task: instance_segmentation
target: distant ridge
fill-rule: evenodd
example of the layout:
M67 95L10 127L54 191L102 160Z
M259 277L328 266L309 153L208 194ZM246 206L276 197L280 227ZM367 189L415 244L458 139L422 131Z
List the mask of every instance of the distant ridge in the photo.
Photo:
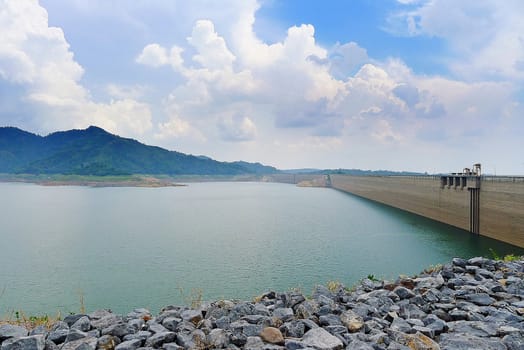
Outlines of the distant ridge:
M161 174L170 175L229 175L252 174L271 174L280 172L276 168L258 163L239 162L220 162L205 156L195 156L143 144L133 139L125 138L109 133L103 129L95 126L91 126L86 129L55 132L43 137L14 127L0 127L0 173L24 174L49 174L112 175L146 174L157 175Z
M303 174L318 175L339 174L359 176L397 176L420 175L427 175L426 173L403 171L377 170L348 169L323 169L305 168L303 169L291 169L281 170L282 173L291 174Z

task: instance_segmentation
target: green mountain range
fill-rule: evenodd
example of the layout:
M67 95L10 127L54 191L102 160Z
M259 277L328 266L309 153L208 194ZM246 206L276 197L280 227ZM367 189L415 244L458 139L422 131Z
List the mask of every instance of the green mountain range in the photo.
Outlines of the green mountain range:
M84 130L72 130L52 133L44 137L13 127L0 127L0 173L22 174L62 174L95 175L163 174L170 175L229 175L252 174L270 174L280 172L275 168L257 163L239 162L220 162L204 156L195 156L143 144L133 139L120 137L109 133L98 127L92 126Z

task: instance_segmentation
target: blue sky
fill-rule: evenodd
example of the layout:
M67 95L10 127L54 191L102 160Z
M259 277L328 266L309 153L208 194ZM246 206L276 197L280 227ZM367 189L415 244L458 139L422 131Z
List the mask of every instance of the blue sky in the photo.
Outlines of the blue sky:
M383 1L241 0L150 1L98 0L0 0L0 119L0 125L12 125L41 134L96 125L120 135L181 152L207 155L219 160L257 161L283 168L351 168L454 172L480 161L487 173L524 174L523 140L524 66L524 2L516 1L387 0Z

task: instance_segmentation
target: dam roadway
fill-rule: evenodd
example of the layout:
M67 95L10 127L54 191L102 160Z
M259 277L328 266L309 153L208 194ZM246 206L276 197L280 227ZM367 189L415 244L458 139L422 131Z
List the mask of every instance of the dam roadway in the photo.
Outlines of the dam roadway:
M459 180L452 176L372 176L330 175L329 179L333 188L410 212L514 245L524 248L524 177L481 176L477 177L468 177L466 186L466 180Z

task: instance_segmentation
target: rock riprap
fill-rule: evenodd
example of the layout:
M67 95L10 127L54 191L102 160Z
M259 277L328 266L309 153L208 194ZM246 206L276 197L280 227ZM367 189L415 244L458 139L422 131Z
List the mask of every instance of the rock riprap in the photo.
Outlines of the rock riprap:
M279 293L270 291L250 302L224 300L203 304L197 308L165 306L156 317L146 309L136 309L126 315L117 315L107 310L99 310L86 315L71 315L56 323L49 329L38 327L31 330L8 324L0 325L0 350L130 350L159 348L167 350L190 349L318 349L491 349L524 349L524 260L506 262L477 257L468 260L456 258L449 264L426 271L415 277L400 277L394 281L379 281L366 279L350 290L335 284L315 287L310 299L297 291Z

